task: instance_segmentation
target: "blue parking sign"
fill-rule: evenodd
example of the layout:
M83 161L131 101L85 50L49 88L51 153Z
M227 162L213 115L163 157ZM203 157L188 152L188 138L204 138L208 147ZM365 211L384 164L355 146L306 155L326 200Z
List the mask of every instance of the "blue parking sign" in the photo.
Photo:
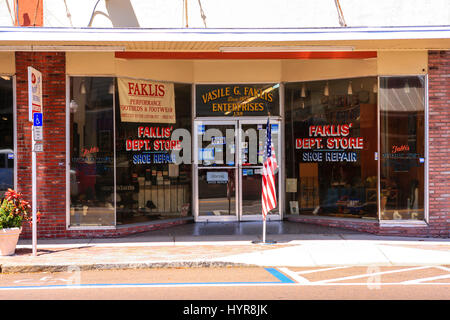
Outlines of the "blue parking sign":
M34 113L33 116L33 125L39 127L41 127L43 124L43 114L41 113Z

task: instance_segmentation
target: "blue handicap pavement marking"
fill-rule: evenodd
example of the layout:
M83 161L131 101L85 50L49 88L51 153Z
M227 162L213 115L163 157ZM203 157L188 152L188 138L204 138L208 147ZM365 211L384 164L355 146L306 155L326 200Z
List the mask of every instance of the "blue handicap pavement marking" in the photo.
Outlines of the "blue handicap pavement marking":
M265 268L266 272L267 271L280 280L281 283L295 283L295 281L289 278L285 275L276 269L274 268Z
M0 286L0 290L22 289L43 289L84 288L115 287L141 287L164 286L183 286L226 285L253 285L276 284L295 284L296 282L274 268L263 268L278 280L276 281L260 281L218 282L190 282L156 283L109 283L87 284L78 284L44 285L29 285L7 286Z
M33 116L33 125L36 126L42 126L43 124L43 118L42 113L34 113Z

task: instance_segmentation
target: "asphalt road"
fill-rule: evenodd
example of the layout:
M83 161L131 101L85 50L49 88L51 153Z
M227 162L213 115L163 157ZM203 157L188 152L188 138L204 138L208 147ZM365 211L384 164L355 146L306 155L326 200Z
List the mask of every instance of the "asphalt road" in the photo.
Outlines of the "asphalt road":
M74 268L66 272L50 273L32 273L0 274L0 300L69 300L73 299L82 300L223 300L409 300L450 300L450 267L446 266L359 267L300 268L296 267L282 268L183 268L80 271Z

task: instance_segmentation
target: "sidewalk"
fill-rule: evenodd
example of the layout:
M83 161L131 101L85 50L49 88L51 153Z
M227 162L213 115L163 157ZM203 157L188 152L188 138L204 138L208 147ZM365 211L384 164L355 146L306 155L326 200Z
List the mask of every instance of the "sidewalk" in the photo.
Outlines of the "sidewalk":
M274 244L253 243L261 238L259 223L192 224L125 237L109 239L38 239L38 256L32 257L31 240L23 240L19 242L14 256L0 257L1 272L5 273L22 272L66 271L75 267L82 270L140 268L197 267L254 266L281 267L280 266L308 267L362 265L394 266L429 265L450 265L450 240L444 239L377 236L365 233L287 222L268 222L267 240L275 240Z

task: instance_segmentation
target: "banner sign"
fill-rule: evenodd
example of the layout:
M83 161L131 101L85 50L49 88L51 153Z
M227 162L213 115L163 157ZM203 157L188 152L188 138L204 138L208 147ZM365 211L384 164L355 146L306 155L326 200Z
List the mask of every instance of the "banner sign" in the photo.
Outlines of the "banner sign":
M279 84L272 85L264 84L245 84L241 85L196 85L196 116L267 116L269 111L273 115L278 115L279 111L279 95L278 90Z
M38 113L43 113L42 103L43 105L42 98L42 73L32 67L28 67L28 92L29 114L29 121L33 123L33 114L37 112Z
M122 122L158 123L176 123L175 112L175 104L174 83L166 83L143 80L138 80L127 78L118 78L118 84L120 104L120 114Z

